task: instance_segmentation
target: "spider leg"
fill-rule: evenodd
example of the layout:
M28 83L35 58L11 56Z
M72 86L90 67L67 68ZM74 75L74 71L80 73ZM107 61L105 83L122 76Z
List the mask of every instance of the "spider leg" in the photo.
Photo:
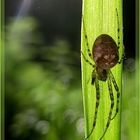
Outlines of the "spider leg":
M118 30L117 28L118 38L118 50L120 47L120 38L119 33L120 35L120 28L119 27L120 23L119 25L119 20L118 11L116 7L117 20Z
M119 26L120 26L119 22L119 18L117 8L116 9L117 18L118 30L117 28L118 36L118 50L120 47L120 35L119 37L120 33L120 29ZM125 50L124 45L123 46L123 50L121 58L118 62L120 65L122 63L125 57L125 52L124 54Z
M121 64L125 58L125 49L123 45L123 50L122 55L119 61L118 60L118 64Z
M103 134L100 138L99 140L101 140L105 135L109 127L111 120L112 113L114 106L114 97L112 87L111 81L109 76L108 83L108 88L111 102L109 114L108 119L106 126L106 127Z
M111 71L110 70L110 74L112 82L117 93L117 98L116 111L114 115L111 119L112 120L115 118L119 110L119 103L120 93L119 88L113 75Z
M82 51L81 52L81 53L85 61L94 68L96 66L92 63L87 59L86 58Z
M98 79L96 78L95 77L95 81L96 95L96 101L95 110L93 122L92 128L90 132L86 138L84 139L86 140L91 136L96 125L96 121L97 117L99 104L100 96L99 83Z
M92 59L92 55L90 50L89 47L88 41L88 37L86 33L85 25L83 16L82 15L83 23L83 30L84 36L86 43L88 54L91 59Z

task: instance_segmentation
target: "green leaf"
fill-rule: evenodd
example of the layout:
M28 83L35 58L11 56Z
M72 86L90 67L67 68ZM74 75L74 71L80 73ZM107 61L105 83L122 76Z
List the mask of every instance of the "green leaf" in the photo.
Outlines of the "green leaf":
M123 41L122 30L122 1L120 0L83 0L82 22L83 26L83 20L84 22L84 31L82 26L81 47L81 50L87 59L94 63L95 62L89 58L88 53L87 42L85 36L86 34L88 38L88 45L91 52L92 54L92 50L93 44L95 40L99 35L103 34L107 34L110 35L115 41L117 45L118 43L118 37L120 37L120 44L119 55L120 59L122 56L123 48L122 39ZM93 67L86 62L85 61L82 55L81 54L82 72L82 79L83 101L84 106L85 126L85 138L88 136L91 131L93 124L94 114L95 110L96 96L95 86L91 85L91 82ZM100 104L98 109L98 113L96 122L96 126L92 134L88 139L93 140L99 140L100 138L103 134L106 127L106 123L107 123L110 106L111 103L109 95L108 87L106 82L99 81L100 93ZM121 100L120 98L119 112L115 118L115 119L111 121L110 125L104 137L102 138L105 140L120 140L120 116ZM116 66L111 69L112 72L114 76L119 87L119 91L121 92L122 67L122 64L117 64ZM113 110L113 114L115 114L116 105L117 99L117 94L112 84L115 103L114 109ZM119 35L118 34L118 29L120 30ZM117 15L118 12L118 17Z

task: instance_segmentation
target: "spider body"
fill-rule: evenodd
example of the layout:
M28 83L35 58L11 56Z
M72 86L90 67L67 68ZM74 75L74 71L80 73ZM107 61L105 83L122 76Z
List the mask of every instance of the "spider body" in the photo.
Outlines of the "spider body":
M96 66L102 69L105 69L106 70L111 68L115 66L118 62L119 58L118 47L114 40L113 41L112 37L106 34L101 34L103 35L98 36L95 41L94 43L92 52L94 61L95 61Z
M106 81L107 79L108 70L115 66L118 62L119 58L118 48L116 43L115 42L112 37L106 34L101 34L101 35L97 37L93 45L92 53L94 62L95 62L97 74L98 74L98 79L102 81Z

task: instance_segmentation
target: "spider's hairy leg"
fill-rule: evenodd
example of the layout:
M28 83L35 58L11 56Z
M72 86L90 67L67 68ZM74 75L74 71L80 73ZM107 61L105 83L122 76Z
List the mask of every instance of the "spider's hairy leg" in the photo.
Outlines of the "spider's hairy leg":
M114 97L112 87L111 81L109 76L108 81L108 88L111 102L109 114L107 122L106 127L103 134L100 138L99 140L101 140L105 135L109 127L111 120L112 113L114 106Z
M91 84L94 85L96 77L96 73L95 68L92 73L92 79Z
M120 47L120 30L119 26L120 26L119 20L118 11L116 7L117 20L118 30L117 28L118 40L118 50ZM125 49L123 44L123 50L122 55L119 61L117 62L120 64L121 64L125 57Z
M99 82L97 78L95 78L95 82L96 94L96 101L95 110L93 122L92 128L90 132L86 138L84 139L86 140L91 136L96 125L96 121L97 117L99 104L100 96Z
M81 50L81 53L85 61L94 68L96 66L88 60L85 56Z
M116 7L116 9L117 21L118 30L117 28L118 39L118 50L120 47L120 30L119 25L120 27L119 20L118 11Z
M83 33L85 40L86 44L89 57L92 59L92 55L90 49L89 48L88 37L86 33L85 22L84 21L84 17L82 15L83 25Z
M90 80L91 82L91 84L94 85L96 77L96 75L95 68L92 73L92 77L88 79L87 84L88 84ZM92 79L91 80L91 78L92 78Z
M122 55L119 61L118 60L118 64L121 64L122 63L125 58L126 60L125 55L125 49L123 44L123 50Z
M115 89L117 93L117 100L116 107L116 111L114 115L111 119L112 120L115 118L119 110L119 105L120 93L119 88L113 75L111 71L110 72L110 76Z

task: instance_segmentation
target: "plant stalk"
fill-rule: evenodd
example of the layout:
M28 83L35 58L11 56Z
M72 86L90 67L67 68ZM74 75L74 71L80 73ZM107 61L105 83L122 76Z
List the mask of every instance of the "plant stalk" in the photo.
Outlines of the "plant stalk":
M88 53L88 47L89 46L90 51L92 54L92 50L93 44L95 40L99 35L103 34L107 34L110 35L115 41L117 45L118 43L118 37L120 38L120 41L119 56L121 59L123 51L123 46L122 39L123 41L122 28L122 0L83 0L82 15L82 27L81 34L82 32L81 39L81 50L87 59L91 61L94 65L94 60L89 58ZM83 57L83 55L81 55L82 71L82 80L83 102L84 107L85 127L85 139L91 131L93 124L94 115L95 109L96 97L95 84L94 87L91 83L91 82L93 67L86 62ZM88 139L91 140L99 140L102 135L104 132L106 125L108 117L110 106L111 101L110 100L107 82L105 82L99 81L100 95L100 101L96 122L96 126L92 134ZM121 109L121 96L120 99L119 112L117 115L114 120L112 120L108 129L104 137L103 136L103 140L120 140L120 129L121 125L120 121ZM119 88L120 94L122 90L121 84L122 86L121 80L122 82L122 64L118 64L110 70L112 71L112 72L115 78ZM117 99L117 94L112 83L114 98L115 106L113 110L113 114L115 114L115 110ZM116 9L118 13L118 18L117 16ZM118 29L120 31L118 36ZM84 37L87 36L87 39ZM118 21L119 19L119 23L118 25Z

